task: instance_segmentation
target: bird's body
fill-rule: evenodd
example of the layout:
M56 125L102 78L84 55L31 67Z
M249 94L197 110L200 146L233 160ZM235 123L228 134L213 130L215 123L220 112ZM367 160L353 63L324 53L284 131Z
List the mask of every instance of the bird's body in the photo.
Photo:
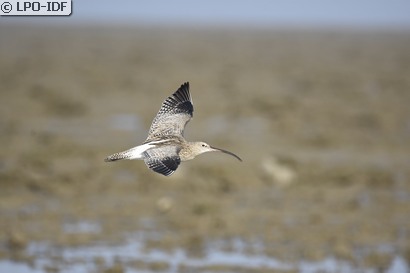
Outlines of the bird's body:
M133 160L134 159L142 159L150 169L163 175L168 176L175 172L181 161L185 161L193 159L198 155L206 152L217 151L223 152L231 155L242 161L239 157L232 153L225 150L212 147L204 142L189 142L184 139L183 134L185 126L189 122L193 115L193 105L189 90L189 82L184 84L174 93L164 101L158 113L152 123L147 138L143 144L132 148L125 151L113 154L105 159L107 162L125 159Z

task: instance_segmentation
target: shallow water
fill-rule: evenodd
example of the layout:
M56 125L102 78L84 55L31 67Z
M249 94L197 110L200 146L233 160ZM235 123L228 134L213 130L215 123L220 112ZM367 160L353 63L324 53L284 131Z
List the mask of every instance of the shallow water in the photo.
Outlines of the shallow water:
M0 272L33 273L42 272L47 268L54 268L61 272L83 273L90 272L98 272L101 266L109 268L120 262L123 272L131 273L148 272L162 272L177 273L183 269L189 272L232 272L236 269L247 270L263 269L265 273L270 270L295 271L303 273L326 272L350 273L359 272L380 272L377 268L355 265L350 262L341 260L331 256L319 261L302 260L294 263L281 261L263 254L263 242L255 243L255 249L260 249L258 254L251 254L243 252L245 244L239 237L230 242L222 241L209 242L202 256L190 256L186 250L179 248L165 252L159 249L145 250L146 237L157 237L159 234L139 232L139 233L128 236L128 240L122 245L106 245L102 244L85 247L57 248L44 243L31 243L26 250L26 255L33 255L37 257L32 266L14 261L0 260ZM393 273L404 273L410 270L409 266L403 257L395 256L391 264L384 272ZM227 243L231 243L231 251L224 250ZM152 267L160 265L158 269L152 270ZM83 224L87 226L88 222Z

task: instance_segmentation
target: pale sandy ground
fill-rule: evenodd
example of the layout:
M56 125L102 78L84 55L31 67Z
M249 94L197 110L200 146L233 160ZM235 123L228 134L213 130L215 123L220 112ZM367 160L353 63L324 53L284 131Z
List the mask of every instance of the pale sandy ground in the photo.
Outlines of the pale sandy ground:
M302 262L320 262L330 258L339 261L339 269L321 271L347 272L351 269L381 271L392 269L399 258L402 265L410 262L410 36L408 32L259 30L208 30L129 28L48 28L0 26L0 103L0 260L29 265L26 270L34 272L180 272L296 272L304 269ZM194 119L188 126L185 136L191 140L204 140L215 146L233 151L245 160L241 163L224 154L208 154L182 164L173 176L165 178L148 170L143 162L104 163L104 157L143 141L151 121L165 97L177 89L185 81L190 81L195 110ZM236 259L253 262L262 257L264 261L252 267L240 262L233 264L227 259L212 263L211 254L218 251L243 255ZM120 251L114 247L126 244L136 236L139 246ZM271 261L279 261L287 266L274 266ZM102 251L91 250L98 245Z

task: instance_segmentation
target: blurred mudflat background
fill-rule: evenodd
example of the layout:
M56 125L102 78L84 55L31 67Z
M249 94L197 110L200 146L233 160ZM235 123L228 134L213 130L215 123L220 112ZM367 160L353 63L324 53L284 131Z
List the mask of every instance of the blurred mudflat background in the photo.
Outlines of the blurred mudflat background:
M410 261L410 36L408 32L321 30L231 30L124 27L48 27L0 25L0 272L337 272L407 272ZM186 81L190 82L194 105L194 118L185 131L187 140L201 140L236 153L243 159L242 163L225 154L211 153L181 164L176 173L167 178L150 171L142 161L104 162L106 156L141 143L145 140L148 129L163 100Z

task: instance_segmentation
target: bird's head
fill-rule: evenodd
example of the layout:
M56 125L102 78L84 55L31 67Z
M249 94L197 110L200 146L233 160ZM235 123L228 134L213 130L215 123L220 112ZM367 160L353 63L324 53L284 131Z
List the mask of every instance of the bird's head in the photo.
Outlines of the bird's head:
M203 153L210 152L222 152L230 155L234 157L240 161L242 161L242 159L233 153L226 150L210 146L210 145L204 142L193 142L193 149L192 149L195 154L195 156Z

